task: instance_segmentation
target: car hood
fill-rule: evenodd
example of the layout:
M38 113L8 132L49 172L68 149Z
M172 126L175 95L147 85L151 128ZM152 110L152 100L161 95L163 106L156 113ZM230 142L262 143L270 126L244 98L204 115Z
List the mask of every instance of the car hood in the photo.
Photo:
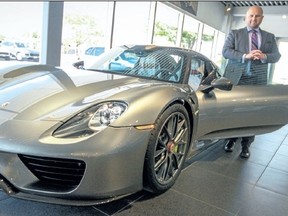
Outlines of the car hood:
M0 71L0 89L1 93L0 102L0 124L7 120L42 121L64 121L68 118L77 113L100 102L114 100L126 102L128 104L140 99L140 96L154 94L155 88L159 88L163 87L161 91L165 91L164 86L170 85L166 83L130 77L114 77L110 74L77 70L73 70L66 72L60 69L54 67L37 65L38 66L28 66L14 69ZM149 103L149 97L145 101Z
M39 52L40 51L31 49L27 49L25 50L32 54L39 54Z

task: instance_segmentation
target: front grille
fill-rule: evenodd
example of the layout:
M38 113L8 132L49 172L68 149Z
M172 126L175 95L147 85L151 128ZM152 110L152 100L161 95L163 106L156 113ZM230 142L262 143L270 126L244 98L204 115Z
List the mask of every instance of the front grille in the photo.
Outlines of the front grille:
M32 156L24 155L18 155L21 160L34 175L42 182L47 184L56 185L67 187L76 187L80 182L84 174L86 166L84 162L79 160L68 159L64 159L45 157Z

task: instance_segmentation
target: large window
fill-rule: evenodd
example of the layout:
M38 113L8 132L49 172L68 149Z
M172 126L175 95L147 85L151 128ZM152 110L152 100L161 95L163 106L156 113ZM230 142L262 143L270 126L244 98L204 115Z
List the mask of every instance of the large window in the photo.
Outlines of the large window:
M215 42L215 49L213 53L215 54L213 56L212 54L212 59L219 67L223 67L223 60L224 60L222 55L222 51L225 41L225 34L223 32L217 31L217 40Z
M191 49L196 50L197 46L197 42L199 29L199 21L196 20L191 17L187 16L185 16L184 22L182 35L181 40L181 47L187 48Z
M212 57L213 45L215 33L215 30L207 25L204 25L201 41L201 45L200 52L209 58L211 58Z
M114 23L113 46L125 44L139 44L148 43L152 40L149 37L150 10L152 2L116 2L115 18Z
M64 2L64 3L61 54L61 66L71 65L76 62L83 61L92 62L107 49L123 44L148 44L152 43L158 45L179 46L197 51L212 59L218 66L222 66L222 49L225 38L225 34L196 19L198 15L193 15L183 11L164 2L146 1L135 2L109 1ZM43 18L43 2L0 2L0 27L3 31L0 32L0 41L19 38L26 44L35 49L40 49L41 45L41 37ZM282 72L283 65L279 68L282 61L285 57L282 54L281 62L277 63L276 71L273 77L273 82L284 82L286 77ZM281 53L285 55L285 44L281 44ZM1 59L0 64L4 62L5 57ZM14 62L16 62L17 58L13 58Z
M85 53L89 48L94 47L104 47L109 48L111 27L111 23L113 7L113 3L109 2L64 2L63 26L62 33L62 47L61 62L61 66L68 65L72 63L85 58Z
M42 26L43 8L43 2L0 2L0 41L11 41L23 44L25 44L25 47L39 51L40 47ZM16 60L16 56L13 55L11 58Z
M176 45L177 37L178 25L180 13L174 9L170 7L158 2L157 6L156 15L156 19L155 23L154 32L153 43L159 45L169 45L174 46Z
M279 52L281 53L281 57L279 61L274 65L275 67L274 73L272 75L272 83L281 84L288 84L288 77L287 68L288 50L288 41L286 40L284 41L280 41L279 44Z

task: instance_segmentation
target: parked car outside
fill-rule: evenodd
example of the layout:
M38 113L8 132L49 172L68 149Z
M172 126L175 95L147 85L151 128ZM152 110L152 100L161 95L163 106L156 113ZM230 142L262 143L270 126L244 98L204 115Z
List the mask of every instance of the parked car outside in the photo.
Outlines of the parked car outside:
M105 47L100 47L94 46L96 47L90 47L85 50L84 54L80 56L80 59L76 62L73 63L73 65L79 69L83 69L85 66L90 65L90 64L95 62L95 61L99 56L105 52Z
M1 45L2 43L1 41L0 43L0 58L4 59L5 60L10 60L10 49L6 47Z
M80 57L79 56L79 52L78 48L73 47L69 47L67 50L62 47L61 56L61 61L60 66L63 67L71 66L71 64L73 64L75 62L79 61Z
M1 43L1 49L3 49L7 55L8 51L10 54L10 59L15 59L19 61L33 61L38 62L39 60L39 51L34 49L29 48L24 42L18 41L8 40L6 40Z
M84 57L82 57L82 60L78 61L73 64L73 66L79 69L82 69L89 68L91 64L94 64L97 59L105 52L105 48L103 47L89 47L85 52ZM136 54L125 52L123 52L118 56L110 62L109 67L110 70L122 70L130 68L132 68L137 61L138 57L134 55Z
M194 51L182 48L148 45L126 45L114 48L100 55L90 67L80 71L71 67L66 70L48 65L32 64L28 66L9 66L0 70L0 187L12 197L59 204L88 205L104 203L143 190L159 195L170 189L179 177L185 161L212 144L221 144L215 140L264 134L277 130L288 123L288 85L234 86L230 80L221 76L222 72L210 59ZM111 63L124 54L133 58L134 64L120 67L111 67Z

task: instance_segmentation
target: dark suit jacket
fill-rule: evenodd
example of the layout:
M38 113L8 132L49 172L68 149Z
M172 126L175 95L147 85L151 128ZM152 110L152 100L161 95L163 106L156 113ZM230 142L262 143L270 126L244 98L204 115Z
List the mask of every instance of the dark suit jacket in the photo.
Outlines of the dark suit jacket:
M242 57L244 53L249 53L249 35L248 31L246 27L235 30L233 30L230 32L225 42L222 52L223 58L229 59L225 71L224 76L230 79L234 84L238 84L239 80L240 80L242 75L246 73L248 61L242 62ZM249 65L252 64L252 68L258 73L257 76L261 76L267 83L267 75L268 63L276 63L280 59L281 55L279 52L276 42L274 34L265 31L260 28L261 38L261 45L260 50L267 55L267 63L263 63L259 60L255 61L250 61ZM261 74L258 72L261 71Z

